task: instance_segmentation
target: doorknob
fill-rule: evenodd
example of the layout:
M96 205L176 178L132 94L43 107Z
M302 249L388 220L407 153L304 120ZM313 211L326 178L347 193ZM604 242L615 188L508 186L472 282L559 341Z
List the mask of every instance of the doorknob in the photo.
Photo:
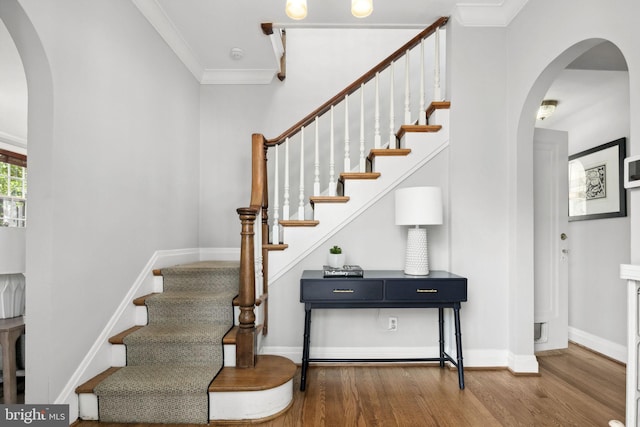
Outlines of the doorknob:
M565 233L561 233L561 237L560 235L561 240L566 240L568 237Z

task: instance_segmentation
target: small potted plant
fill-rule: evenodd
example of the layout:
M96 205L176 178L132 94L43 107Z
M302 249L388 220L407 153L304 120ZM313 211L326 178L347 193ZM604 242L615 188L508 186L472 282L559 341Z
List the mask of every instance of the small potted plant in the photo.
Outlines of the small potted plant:
M328 262L329 266L335 268L339 268L344 266L345 256L342 252L341 247L335 245L329 249L329 255Z

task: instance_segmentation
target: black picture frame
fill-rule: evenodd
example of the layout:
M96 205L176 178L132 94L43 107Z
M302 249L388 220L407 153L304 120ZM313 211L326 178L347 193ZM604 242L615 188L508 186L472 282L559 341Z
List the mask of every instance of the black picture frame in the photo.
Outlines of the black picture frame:
M588 220L619 217L627 217L627 209L626 190L624 186L624 160L626 156L626 138L621 138L569 156L568 164L569 170L569 221Z

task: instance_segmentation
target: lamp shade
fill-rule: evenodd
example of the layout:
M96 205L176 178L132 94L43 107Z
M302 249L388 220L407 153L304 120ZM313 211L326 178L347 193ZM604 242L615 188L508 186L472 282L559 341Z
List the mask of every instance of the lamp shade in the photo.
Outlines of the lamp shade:
M441 188L437 187L410 187L399 189L395 191L395 221L396 225L434 225L443 223L443 216L442 193Z

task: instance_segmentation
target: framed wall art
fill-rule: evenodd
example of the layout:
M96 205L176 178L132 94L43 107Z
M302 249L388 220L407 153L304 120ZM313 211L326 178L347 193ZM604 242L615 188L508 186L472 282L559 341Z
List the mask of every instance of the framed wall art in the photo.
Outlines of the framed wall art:
M623 165L626 154L626 138L622 138L570 156L569 161L569 221L597 219L626 216L626 191L623 184Z

